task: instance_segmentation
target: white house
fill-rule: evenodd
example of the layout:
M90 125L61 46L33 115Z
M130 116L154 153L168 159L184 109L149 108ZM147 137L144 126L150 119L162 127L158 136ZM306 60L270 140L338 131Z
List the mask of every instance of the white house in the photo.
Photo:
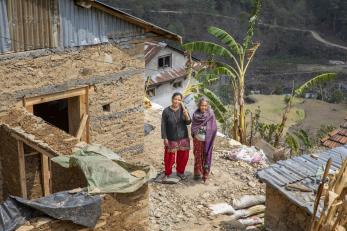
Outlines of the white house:
M188 82L187 73L185 68L187 60L187 57L184 52L165 43L159 42L160 43L147 42L145 45L145 55L146 73L145 77L147 82L147 95L150 97L151 101L165 107L169 106L171 103L171 97L174 92L179 92L183 93L184 88L187 86ZM196 108L193 95L186 97L184 101L191 112ZM194 71L198 69L199 64L195 58L193 61L193 67Z

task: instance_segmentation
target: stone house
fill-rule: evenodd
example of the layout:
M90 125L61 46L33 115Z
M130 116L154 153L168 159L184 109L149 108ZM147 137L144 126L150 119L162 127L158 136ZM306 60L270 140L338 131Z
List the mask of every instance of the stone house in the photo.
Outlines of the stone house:
M171 103L171 97L174 92L182 92L188 83L186 65L188 58L183 51L168 44L163 42L147 42L145 46L145 58L146 68L145 79L149 78L149 82L147 84L147 94L153 102L165 107L169 106ZM185 99L185 103L192 112L195 107L195 103L192 95ZM198 70L199 66L200 66L197 59L193 57L193 73ZM194 83L197 80L193 79Z
M54 0L44 1L22 0L0 0L0 203L10 194L33 199L55 192L84 186L80 176L76 173L77 179L73 179L74 174L57 169L50 161L51 156L71 153L73 147L81 141L100 144L120 154L130 155L143 152L144 142L144 113L143 109L145 62L144 50L146 41L169 39L180 42L180 36L105 4L98 0ZM58 182L64 180L63 188Z
M335 171L341 168L342 163L347 159L347 145L346 145L314 155L304 155L285 160L279 161L268 168L262 170L257 173L259 179L266 184L266 200L265 223L267 230L272 231L306 231L310 223L313 212L313 208L320 179L327 161L330 157L333 163L330 170ZM295 188L301 188L301 190L295 190ZM319 211L316 216L320 216Z

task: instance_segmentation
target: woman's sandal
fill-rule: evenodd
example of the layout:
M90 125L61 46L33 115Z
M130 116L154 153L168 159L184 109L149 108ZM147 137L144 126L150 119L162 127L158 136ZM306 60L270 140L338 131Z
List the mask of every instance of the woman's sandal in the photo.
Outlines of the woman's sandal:
M184 181L184 180L188 179L186 178L188 177L183 174L181 174L177 173L177 175L180 179Z
M202 176L200 175L194 175L194 180L196 181L200 181L202 178Z

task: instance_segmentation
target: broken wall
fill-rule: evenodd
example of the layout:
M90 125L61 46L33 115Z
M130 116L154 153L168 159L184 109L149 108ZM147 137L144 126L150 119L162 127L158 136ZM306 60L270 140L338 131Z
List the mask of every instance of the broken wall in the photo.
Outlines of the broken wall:
M90 142L99 143L119 153L138 153L143 151L143 124L144 118L143 109L144 79L144 49L143 40L132 40L116 45L112 44L100 45L71 49L63 51L51 50L42 50L4 55L0 55L0 80L2 87L0 94L0 112L6 111L9 107L21 102L23 97L30 97L61 92L88 85L94 86L95 91L89 94L89 106ZM104 105L110 105L106 111Z
M67 221L54 220L45 218L31 220L29 224L23 226L18 230L35 231L33 230L48 231L63 231L67 230L72 231L85 231L90 230L97 231L106 230L129 231L144 231L148 230L149 209L148 204L148 183L135 192L122 194L102 194L102 203L101 207L102 213L95 228L93 229L89 229L72 223Z
M304 208L299 207L292 202L277 190L267 184L266 189L266 203L265 224L266 228L271 231L306 231L308 226L310 223L310 219L311 217Z

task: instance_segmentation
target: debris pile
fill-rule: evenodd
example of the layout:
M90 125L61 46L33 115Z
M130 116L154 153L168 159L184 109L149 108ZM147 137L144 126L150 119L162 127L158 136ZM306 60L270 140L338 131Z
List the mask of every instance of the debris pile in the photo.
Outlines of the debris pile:
M246 195L238 199L234 199L232 206L226 203L222 203L210 205L209 206L212 215L225 214L232 215L229 217L233 220L237 220L247 228L245 229L254 229L260 227L264 224L265 200L265 196L261 195Z
M241 147L232 149L230 150L224 150L224 154L226 159L233 160L237 160L244 161L251 164L261 164L266 163L267 159L263 151L259 150L252 146L253 147L247 147L249 146L242 145Z

